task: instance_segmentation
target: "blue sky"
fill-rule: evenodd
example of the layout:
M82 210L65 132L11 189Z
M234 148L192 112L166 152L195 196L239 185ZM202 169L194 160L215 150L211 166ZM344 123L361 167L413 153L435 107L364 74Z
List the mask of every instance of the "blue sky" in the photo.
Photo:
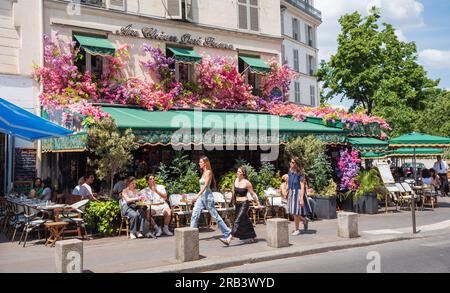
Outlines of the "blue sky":
M315 0L315 6L322 11L322 18L323 22L318 31L319 53L319 58L328 60L330 56L336 52L337 43L336 39L340 29L338 19L342 14L358 11L364 15L367 15L368 9L374 5L380 7L382 12L382 21L393 24L397 30L397 34L401 40L416 42L419 55L419 63L422 64L429 74L430 78L442 80L439 87L450 90L450 0ZM348 108L351 104L349 101L340 102L338 98L330 102L334 105L341 105Z

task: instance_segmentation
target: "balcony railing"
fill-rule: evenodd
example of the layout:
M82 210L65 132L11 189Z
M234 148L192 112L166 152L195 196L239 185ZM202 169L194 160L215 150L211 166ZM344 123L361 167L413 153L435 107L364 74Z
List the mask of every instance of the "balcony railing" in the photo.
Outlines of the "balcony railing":
M296 7L300 9L317 19L321 21L322 19L322 15L321 11L315 8L311 5L306 2L307 1L301 0L284 0L287 2Z
M80 4L88 5L93 6L102 7L106 7L106 1L104 0L79 0Z

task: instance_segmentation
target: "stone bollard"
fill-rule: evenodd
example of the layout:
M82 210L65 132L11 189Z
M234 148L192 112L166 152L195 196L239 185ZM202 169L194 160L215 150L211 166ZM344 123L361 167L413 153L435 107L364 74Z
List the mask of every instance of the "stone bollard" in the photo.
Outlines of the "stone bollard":
M267 246L275 248L280 248L289 246L289 241L288 220L286 219L275 218L267 220Z
M193 228L187 227L185 228L175 228L175 258L180 261L185 262L199 260L199 232L198 228Z
M338 214L338 235L339 237L348 238L355 238L359 236L358 233L358 214L349 212L342 212Z
M56 262L56 273L83 273L83 242L74 238L73 240L64 240L56 242L55 260Z

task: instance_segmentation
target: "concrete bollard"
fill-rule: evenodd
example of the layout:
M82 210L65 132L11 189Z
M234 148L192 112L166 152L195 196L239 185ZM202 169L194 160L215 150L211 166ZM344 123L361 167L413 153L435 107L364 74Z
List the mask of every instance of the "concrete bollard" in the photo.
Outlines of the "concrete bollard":
M348 238L355 238L359 236L358 233L358 214L349 212L342 212L338 214L338 235L339 237Z
M280 248L289 246L289 241L288 220L286 219L275 218L267 220L267 246L275 248Z
M175 228L175 258L180 261L185 262L199 260L199 232L198 228L193 228L187 227L185 228Z
M83 242L74 238L73 240L65 240L56 242L55 260L56 262L56 273L83 273Z

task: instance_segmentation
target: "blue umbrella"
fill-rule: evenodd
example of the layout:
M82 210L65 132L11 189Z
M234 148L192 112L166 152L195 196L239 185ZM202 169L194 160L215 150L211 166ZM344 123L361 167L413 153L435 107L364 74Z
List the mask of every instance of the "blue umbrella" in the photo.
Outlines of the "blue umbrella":
M66 136L71 134L74 132L35 115L5 100L0 98L0 131L9 135L15 136L30 141L51 137Z

